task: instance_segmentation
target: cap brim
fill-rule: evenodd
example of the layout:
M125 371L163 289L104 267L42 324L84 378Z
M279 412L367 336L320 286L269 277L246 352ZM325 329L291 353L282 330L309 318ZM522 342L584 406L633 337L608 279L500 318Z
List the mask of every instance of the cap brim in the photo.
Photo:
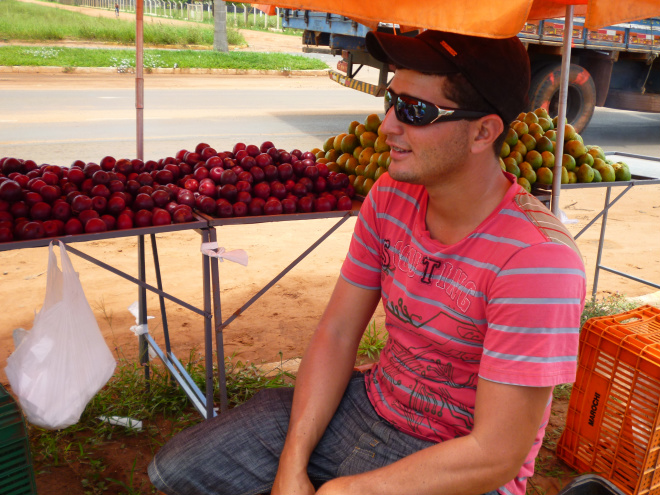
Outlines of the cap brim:
M401 35L395 35L371 31L366 35L366 45L370 54L379 61L403 68L425 73L438 74L449 74L459 72L458 68L447 58L420 39Z

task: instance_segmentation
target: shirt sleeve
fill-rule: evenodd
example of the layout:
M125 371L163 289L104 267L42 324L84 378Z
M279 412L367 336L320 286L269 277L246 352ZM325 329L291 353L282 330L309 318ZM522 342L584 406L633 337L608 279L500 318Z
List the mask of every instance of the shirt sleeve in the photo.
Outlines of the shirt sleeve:
M354 230L348 252L341 269L341 276L350 283L359 287L372 290L379 290L381 286L381 242L377 219L377 202L379 197L378 188L374 187L364 201L361 207Z
M586 277L581 258L571 249L557 243L547 242L522 249L512 256L497 276L490 291L486 309L488 324L479 374L483 378L503 383L527 386L552 386L562 383L569 383L575 381L581 313L584 305L586 289Z

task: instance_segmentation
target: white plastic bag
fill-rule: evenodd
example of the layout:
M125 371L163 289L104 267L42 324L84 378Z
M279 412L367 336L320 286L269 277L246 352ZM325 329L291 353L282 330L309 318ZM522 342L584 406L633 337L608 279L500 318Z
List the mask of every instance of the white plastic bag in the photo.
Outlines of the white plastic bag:
M33 327L22 339L19 346L9 357L5 370L9 381L29 422L47 429L62 429L76 423L90 399L108 382L117 364L103 337L63 244L59 242L62 271L58 266L52 241L49 248L49 256L46 295L43 306L35 318Z

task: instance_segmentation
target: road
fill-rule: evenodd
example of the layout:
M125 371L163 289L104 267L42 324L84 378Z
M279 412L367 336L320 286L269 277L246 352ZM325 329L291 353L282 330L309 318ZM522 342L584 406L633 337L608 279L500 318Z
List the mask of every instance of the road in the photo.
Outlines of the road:
M154 159L174 154L178 149L192 147L201 140L224 150L238 141L258 142L268 139L283 148L309 149L319 146L327 137L344 131L349 121L362 119L369 113L382 113L382 100L337 85L324 78L181 76L145 75L144 143L145 159ZM76 159L95 161L106 155L136 157L135 101L134 78L130 75L30 75L2 74L0 78L0 156L15 156L45 163L67 164ZM592 122L582 134L586 144L597 144L607 150L660 158L660 114L628 112L597 108ZM333 68L338 58L326 55L302 53L299 38L280 34L241 30L249 46L234 48L247 51L278 51L321 58ZM635 174L660 178L660 164L626 158ZM113 16L114 12L31 0L23 0L51 7L72 10L91 15ZM361 75L368 82L377 82L374 69L364 68ZM188 24L183 21L147 17L146 22ZM134 19L134 14L121 13L127 19Z
M230 149L238 141L258 144L268 139L285 149L310 149L321 145L326 138L344 131L352 120L363 120L368 113L382 112L382 100L339 86L325 77L303 77L183 76L145 75L144 159L155 159L173 155L181 148L194 148L199 141L207 142L218 149ZM5 74L0 77L0 156L14 156L43 163L66 165L77 159L96 162L106 155L132 158L136 156L136 120L134 80L132 75L33 75Z
M291 77L184 75L147 75L145 79L144 140L144 159L155 159L173 155L180 149L194 147L200 140L220 149L229 149L238 141L259 144L265 140L272 140L278 147L308 149L320 146L326 138L344 131L351 120L361 120L370 113L382 113L382 100L338 85L323 77ZM1 74L0 79L0 156L14 156L43 163L67 165L76 160L97 161L105 155L136 157L135 79L131 74L93 75L61 74ZM582 134L586 144L597 144L610 151L619 151L660 158L660 114L627 112L598 108L590 126ZM660 165L633 164L633 173L659 176Z

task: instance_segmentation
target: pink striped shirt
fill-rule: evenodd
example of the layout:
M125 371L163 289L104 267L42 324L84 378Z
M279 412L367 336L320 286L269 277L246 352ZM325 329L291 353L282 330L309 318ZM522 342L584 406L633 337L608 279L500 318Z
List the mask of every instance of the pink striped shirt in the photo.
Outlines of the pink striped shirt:
M386 174L379 179L362 206L342 273L344 279L360 287L381 291L389 337L378 364L367 377L367 392L378 414L403 431L413 436L439 442L466 434L472 430L476 387L479 378L502 383L524 386L551 386L575 380L580 315L584 304L586 275L579 252L571 236L560 222L535 198L513 182L502 202L474 232L454 245L444 245L432 239L426 228L425 217L428 197L423 187L394 181ZM550 399L534 445L516 478L498 490L503 494L524 495L527 477L533 474L534 459L540 447L550 410Z

